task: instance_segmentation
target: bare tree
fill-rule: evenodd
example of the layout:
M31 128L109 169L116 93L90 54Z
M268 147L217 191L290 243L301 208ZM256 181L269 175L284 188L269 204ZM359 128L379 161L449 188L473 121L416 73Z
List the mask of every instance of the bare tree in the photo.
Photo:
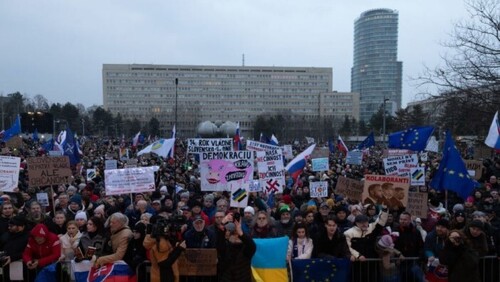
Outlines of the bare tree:
M490 114L500 108L500 0L467 0L469 18L461 21L456 24L449 40L443 44L450 52L442 56L443 64L432 69L427 67L422 75L418 77L419 85L435 85L438 89L438 93L423 93L433 97L440 96L444 103L453 98L461 104L465 104L474 101L480 105L476 110Z

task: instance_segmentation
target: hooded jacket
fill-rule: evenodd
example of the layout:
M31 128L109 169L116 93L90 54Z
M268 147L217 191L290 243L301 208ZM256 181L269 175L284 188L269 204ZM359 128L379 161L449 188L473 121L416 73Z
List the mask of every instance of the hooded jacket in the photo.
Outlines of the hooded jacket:
M38 267L41 268L46 266L57 261L61 254L61 246L59 238L56 234L50 232L47 227L43 224L37 224L32 230L30 234L30 238L28 240L28 244L25 249L23 253L23 259L24 263L28 263L29 261L38 260ZM45 243L39 244L35 241L35 237L41 237L45 238Z

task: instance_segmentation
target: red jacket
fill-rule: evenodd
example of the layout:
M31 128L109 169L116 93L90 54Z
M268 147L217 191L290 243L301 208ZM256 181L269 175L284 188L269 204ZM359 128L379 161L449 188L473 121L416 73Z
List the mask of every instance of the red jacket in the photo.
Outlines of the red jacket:
M56 234L50 232L47 227L43 224L38 224L32 229L28 243L23 253L23 259L24 263L34 260L38 259L38 267L41 268L53 263L57 261L61 254L61 247L60 243L59 238ZM35 237L43 237L46 239L44 243L39 244L35 241Z

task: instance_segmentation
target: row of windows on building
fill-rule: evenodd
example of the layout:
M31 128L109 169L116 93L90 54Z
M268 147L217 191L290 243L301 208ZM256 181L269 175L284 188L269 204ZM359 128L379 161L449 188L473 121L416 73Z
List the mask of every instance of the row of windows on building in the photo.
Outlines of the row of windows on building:
M168 77L173 78L172 81L176 78L232 78L236 79L255 78L261 79L282 80L322 80L330 78L326 75L303 75L281 74L223 74L201 73L187 73L159 72L111 72L109 71L105 73L107 77Z

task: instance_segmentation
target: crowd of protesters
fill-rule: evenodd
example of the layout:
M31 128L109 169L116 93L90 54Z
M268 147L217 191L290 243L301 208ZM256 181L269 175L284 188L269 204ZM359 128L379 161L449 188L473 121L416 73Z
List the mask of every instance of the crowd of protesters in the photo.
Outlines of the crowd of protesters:
M49 187L29 187L26 158L47 155L36 141L26 140L22 149L2 148L3 154L21 157L18 191L1 195L0 236L0 248L2 254L3 277L9 277L9 264L22 259L25 277L33 281L43 268L56 263L59 271L70 273L65 262L73 260L77 262L88 261L95 267L123 259L133 270L146 260L152 261L151 281L179 281L179 269L176 260L185 248L212 248L218 251L217 277L213 281L251 281L250 261L256 248L252 238L290 237L287 260L318 258L344 258L352 261L353 281L425 281L426 272L438 264L448 268L449 281L479 281L485 273L479 271L480 258L487 256L496 258L487 271L498 272L500 249L500 183L496 180L500 175L500 159L493 158L484 161L485 167L479 186L467 199L462 199L450 192L445 200L443 193L424 186L419 189L428 193L428 218L417 218L397 206L358 201L346 198L334 191L339 176L362 180L365 174L384 174L381 148L372 148L363 156L363 165L345 165L345 156L339 153L329 155L330 170L321 173L313 172L308 165L296 181L286 175L286 188L272 196L251 192L247 208L241 209L229 207L230 199L228 192L201 192L200 175L195 156L185 153L185 142L177 140L174 158L164 159L154 155L136 157L138 166L160 166L155 175L156 187L154 192L115 196L105 195L104 166L106 159L117 158L119 140L88 138L82 143L82 162L73 169L72 183ZM171 218L176 215L182 215L186 221L175 236L156 239L151 236L150 226L163 218ZM320 180L329 182L329 198L310 198L309 183ZM419 164L427 168L426 184L439 164L439 155L430 154L428 160ZM38 192L48 192L50 206L43 206L35 200ZM96 169L97 173L92 179L86 179L86 169ZM362 268L373 259L377 259L377 268ZM308 145L295 143L294 150L298 154ZM118 168L126 167L128 160L118 160Z

